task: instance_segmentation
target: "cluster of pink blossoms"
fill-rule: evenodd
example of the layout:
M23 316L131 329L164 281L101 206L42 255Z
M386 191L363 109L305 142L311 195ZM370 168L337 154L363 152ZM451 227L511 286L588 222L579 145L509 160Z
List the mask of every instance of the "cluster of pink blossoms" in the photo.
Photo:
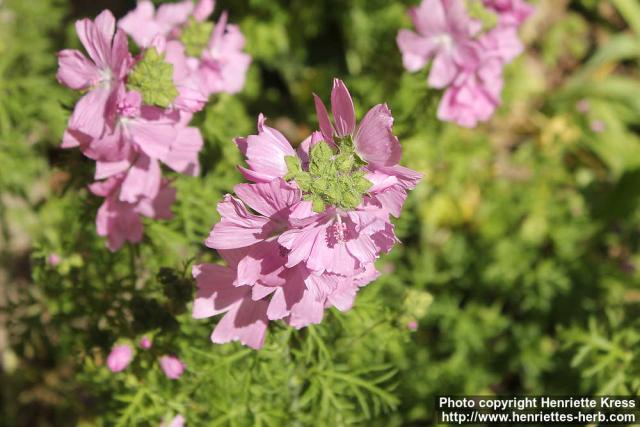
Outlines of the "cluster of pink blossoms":
M398 33L397 42L401 51L405 68L412 72L421 69L432 59L428 80L429 86L438 89L446 89L438 110L438 119L446 121L452 121L466 127L474 127L479 122L487 121L500 104L503 85L503 68L522 52L523 46L518 36L518 28L533 13L533 7L522 0L427 0L423 0L421 4L409 10L416 32L404 29ZM471 18L464 4L481 8L483 12L492 14L496 22L494 27L483 32L483 23Z
M138 242L142 239L142 216L157 219L171 218L171 205L175 199L175 191L162 176L161 163L180 173L196 176L200 170L198 155L203 143L200 130L189 126L193 114L201 110L211 94L218 92L234 93L241 89L251 58L243 51L244 39L237 27L226 23L226 12L216 25L205 20L214 10L214 0L200 0L197 6L190 0L179 3L160 6L156 14L150 1L139 1L137 8L118 23L107 9L94 20L84 19L76 22L76 31L89 57L77 50L63 50L58 54L59 66L57 77L61 84L85 93L75 106L64 135L62 148L78 147L88 157L96 161L95 182L89 188L96 195L105 199L98 212L96 223L98 235L106 236L108 249L117 250L125 241ZM141 53L134 57L129 53L127 33L142 47Z
M222 220L215 225L205 244L217 250L227 265L201 264L193 267L198 289L192 312L195 319L226 313L211 335L212 342L221 343L237 340L253 348L261 348L269 321L281 319L291 326L301 328L321 321L325 309L332 306L344 311L351 308L358 289L379 277L374 264L381 253L389 251L397 241L390 216L398 217L409 190L414 189L422 175L399 165L402 152L399 142L392 132L393 117L387 106L380 104L372 107L357 126L354 106L350 94L342 81L335 79L331 97L334 124L321 100L316 95L315 102L320 131L312 134L295 149L279 131L265 125L265 118L260 114L257 134L234 140L249 166L238 168L251 183L237 184L234 189L235 196L227 195L217 206Z

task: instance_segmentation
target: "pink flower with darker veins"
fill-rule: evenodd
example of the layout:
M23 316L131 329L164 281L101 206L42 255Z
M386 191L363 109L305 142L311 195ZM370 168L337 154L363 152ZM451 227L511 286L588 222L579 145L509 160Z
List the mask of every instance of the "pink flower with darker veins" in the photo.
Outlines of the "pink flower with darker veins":
M332 94L333 126L322 100L315 98L321 132L313 132L295 151L281 132L266 125L262 114L258 119L258 134L235 139L236 144L247 160L247 167L239 167L243 175L255 183L238 185L234 188L236 197L227 194L217 207L222 219L213 228L205 244L219 252L228 266L205 264L193 266L198 289L193 309L195 319L225 313L210 337L214 343L224 343L236 340L253 348L262 348L269 321L281 319L293 327L300 328L322 321L324 309L332 306L344 312L352 307L358 290L378 277L374 262L381 254L390 250L397 241L389 216L399 216L408 191L416 186L422 175L398 164L402 151L392 129L393 119L387 106L381 104L372 108L358 126L350 94L342 81L335 80Z
M130 345L125 344L121 344L113 347L107 359L107 365L110 370L115 373L125 370L133 359L133 350Z

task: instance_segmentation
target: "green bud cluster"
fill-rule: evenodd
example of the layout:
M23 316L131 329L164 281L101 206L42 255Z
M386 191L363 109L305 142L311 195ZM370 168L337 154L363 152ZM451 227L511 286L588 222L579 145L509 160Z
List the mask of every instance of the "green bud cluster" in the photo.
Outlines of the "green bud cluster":
M213 23L208 21L200 22L192 18L188 22L182 30L180 40L185 47L185 51L188 56L195 57L200 57L203 50L207 47L214 27Z
M498 23L498 18L496 14L486 8L481 0L466 0L466 8L468 13L470 17L475 19L481 22L483 26L483 30L487 31L495 27Z
M366 164L356 154L351 137L345 137L337 142L337 153L326 142L322 141L314 145L310 151L310 159L308 171L303 170L298 156L288 156L284 158L289 172L285 177L286 180L294 180L303 192L305 200L311 201L315 212L323 212L327 206L333 206L347 210L356 208L362 201L364 194L370 189L373 184L365 178L365 173L361 167Z
M164 55L160 54L155 48L150 48L145 51L142 58L134 67L128 77L127 86L128 89L137 91L142 95L144 104L153 105L164 108L168 108L178 95L178 91L173 82L173 65L164 60Z

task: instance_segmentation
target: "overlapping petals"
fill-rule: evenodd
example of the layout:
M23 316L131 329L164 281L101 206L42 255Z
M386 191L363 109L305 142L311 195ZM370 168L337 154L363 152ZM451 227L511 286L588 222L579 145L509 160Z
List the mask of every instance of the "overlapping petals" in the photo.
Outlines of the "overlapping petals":
M393 119L388 108L381 104L372 108L358 126L351 96L343 82L336 79L331 98L334 126L320 98L315 98L321 132L314 132L295 150L281 132L266 125L264 116L258 116L257 134L235 139L236 144L246 159L248 166L239 168L250 183L236 185L235 196L228 195L217 205L221 219L213 228L205 244L218 251L226 265L208 264L196 265L193 270L198 289L193 308L193 317L203 318L225 313L210 337L216 343L238 341L252 348L262 348L269 321L281 320L298 329L322 321L325 308L332 307L344 311L352 308L358 290L378 277L374 262L398 242L389 216L399 216L408 191L416 186L422 175L399 165L401 149L392 131ZM356 207L349 209L325 204L322 211L315 211L309 183L302 179L313 169L319 167L319 158L342 164L338 174L355 176L366 192ZM353 163L353 155L360 157L359 163Z
M229 24L227 12L223 12L215 24L207 21L215 10L215 2L211 0L200 0L196 3L190 0L172 4L163 4L156 10L150 0L140 0L135 9L119 21L119 28L132 37L139 46L148 47L159 37L177 46L182 46L186 61L182 74L188 75L190 88L206 96L222 92L234 94L238 92L244 87L247 71L251 61L251 56L244 52L244 36L237 25ZM191 36L189 31L194 31L200 37L205 37L199 45L188 45L185 50L185 39ZM204 24L195 30L199 24Z
M496 16L497 24L490 30L482 31L483 24L470 17L465 7L464 0L423 0L418 7L410 9L409 13L416 31L401 29L397 37L397 43L401 51L405 68L412 72L418 71L431 62L428 85L437 89L445 89L438 111L438 118L445 121L452 121L464 127L472 127L489 119L500 104L503 84L503 68L522 52L523 47L517 33L518 27L533 13L533 7L523 0L483 0L482 5Z
M212 13L214 4L209 0L203 0L196 6L190 1L160 7L153 20L145 21L154 12L151 2L141 1L135 11L117 25L110 11L103 11L94 21L84 19L76 22L76 31L88 55L76 50L64 50L59 53L58 80L69 88L86 92L76 104L63 137L62 148L78 148L89 158L96 161L95 183L91 187L93 194L106 198L96 218L97 234L107 237L108 248L115 251L126 241L136 243L142 239L142 216L164 220L171 216L170 208L176 193L163 178L162 165L187 175L198 175L200 170L198 154L204 143L199 129L188 126L193 115L204 107L208 97L199 74L192 70L183 45L170 34L192 17L203 21ZM136 28L134 38L144 49L134 59L128 50L127 38L123 29Z

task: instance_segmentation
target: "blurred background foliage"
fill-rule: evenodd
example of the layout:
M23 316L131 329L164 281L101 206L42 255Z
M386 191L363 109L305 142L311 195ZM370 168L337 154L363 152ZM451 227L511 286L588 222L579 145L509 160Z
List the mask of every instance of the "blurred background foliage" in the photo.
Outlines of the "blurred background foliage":
M503 107L489 123L469 131L434 119L439 94L426 88L426 72L404 73L394 38L399 28L410 26L404 10L418 1L356 0L219 0L216 15L224 8L244 32L253 61L245 91L237 96L218 95L196 119L206 138L202 177L171 176L179 192L172 221L146 223L144 243L111 254L94 231L98 199L87 192L93 165L78 152L57 148L75 95L55 83L56 50L79 45L71 23L108 7L119 17L135 6L132 0L0 0L0 426L155 425L181 412L189 425L231 426L332 425L425 426L433 421L433 397L440 394L633 394L640 392L640 251L640 75L640 4L632 0L537 0L537 12L522 30L527 52L507 68ZM328 99L332 77L344 78L351 89L359 118L373 103L389 103L405 153L403 163L426 174L396 225L403 244L378 263L384 276L361 291L352 312L329 312L322 324L298 332L277 324L269 332L264 350L256 352L238 345L212 345L208 338L214 322L189 318L194 285L189 272L193 261L215 261L215 254L201 245L217 216L215 203L241 179L234 167L241 159L230 139L254 132L257 113L264 112L271 124L297 143L316 126L311 92ZM136 345L143 333L154 337L152 350L140 350L129 370L115 376L105 368L105 358L115 341L125 339ZM188 370L179 381L169 381L158 368L157 356L169 353L180 356ZM62 259L55 268L45 261L53 253ZM407 327L411 321L419 323L416 332Z

